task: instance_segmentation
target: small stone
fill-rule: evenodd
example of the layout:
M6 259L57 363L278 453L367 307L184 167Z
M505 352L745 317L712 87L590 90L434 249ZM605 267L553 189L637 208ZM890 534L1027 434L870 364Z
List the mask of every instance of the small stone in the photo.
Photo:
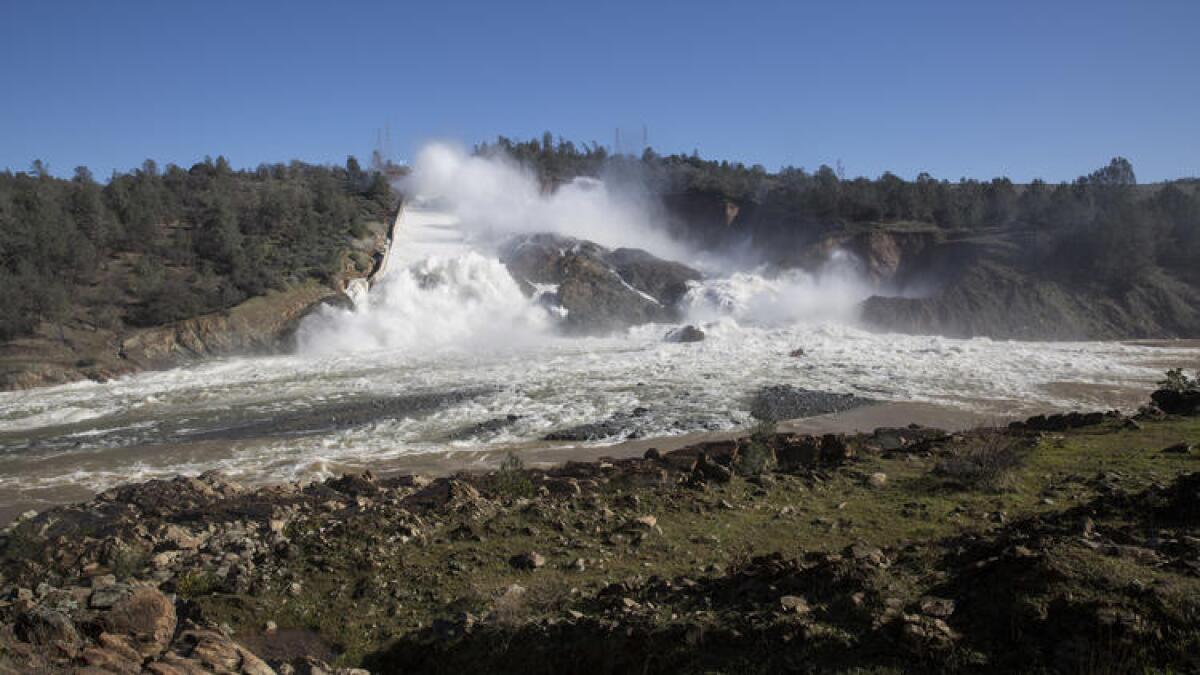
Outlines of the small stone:
M90 597L89 602L90 607L97 609L108 609L113 607L117 603L128 595L128 588L122 585L116 585L99 588L94 590Z
M586 571L586 564L584 558L576 558L571 565L571 569L578 572L582 572Z
M516 569L531 570L535 570L543 567L546 563L545 557L535 552L528 552L513 556L509 561L510 565Z
M886 486L888 479L887 473L877 472L871 474L868 478L868 484L874 488L882 488Z
M805 598L793 595L785 595L780 598L780 603L782 610L786 613L806 614L811 610Z
M96 576L91 579L91 585L93 589L98 589L110 587L116 584L116 577L110 573L105 575L100 575Z
M297 596L300 595L303 589L301 582L297 581L291 583L288 587L288 593L293 596Z
M657 524L657 520L655 516L651 515L646 515L638 518L633 521L632 525L637 528L651 530L655 528Z
M622 604L625 609L630 611L638 609L640 606L640 604L631 598L625 596L622 600Z
M1185 442L1181 442L1162 449L1162 452L1168 454L1190 454L1193 450L1193 446L1189 443Z
M929 616L940 618L946 618L953 614L956 608L956 604L953 600L939 597L928 596L921 599L919 605L922 613Z
M733 504L723 498L719 503L719 507L723 509L730 510L734 510L737 508Z
M264 626L264 632L269 634L273 634L277 632L278 628L277 623L272 620L268 620Z

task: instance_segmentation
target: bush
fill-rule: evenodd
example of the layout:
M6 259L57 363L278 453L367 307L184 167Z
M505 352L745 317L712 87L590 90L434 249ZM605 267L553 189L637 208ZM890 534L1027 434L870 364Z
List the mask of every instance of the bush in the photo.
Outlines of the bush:
M1165 379L1156 383L1160 388L1179 393L1200 391L1200 372L1197 372L1196 377L1189 378L1180 368L1174 368L1167 371Z
M182 599L192 599L213 593L219 588L220 579L210 572L191 572L180 576L175 585L175 591Z
M509 452L501 464L495 476L494 483L496 492L499 497L510 499L528 498L533 496L534 492L533 485L526 472L522 461L515 453Z
M770 444L773 437L776 433L776 423L771 420L761 420L752 429L749 442L739 455L736 469L741 475L749 477L761 475L770 471L775 467L776 459Z
M967 445L952 456L941 461L935 466L934 473L965 489L1001 490L1011 487L1016 472L1024 463L1023 443L1018 439L1007 435L1000 429L984 429L967 438Z

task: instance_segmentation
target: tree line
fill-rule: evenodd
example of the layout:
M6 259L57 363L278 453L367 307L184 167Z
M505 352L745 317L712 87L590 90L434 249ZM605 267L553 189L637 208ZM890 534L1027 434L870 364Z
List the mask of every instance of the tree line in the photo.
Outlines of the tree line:
M152 325L228 307L273 288L308 279L328 280L337 272L349 240L364 235L366 222L386 219L396 200L384 175L362 169L352 156L344 166L321 166L302 163L266 164L250 170L234 170L223 156L184 168L171 164L162 169L151 159L134 171L113 174L108 182L101 185L86 167L78 167L70 179L55 178L40 161L27 172L0 171L0 287L5 288L0 314L0 340L30 333L41 321L61 321L75 314L110 329L126 324Z
M1200 183L1192 178L1139 187L1131 162L1118 156L1107 165L1073 181L1053 184L1040 180L1018 185L1008 178L944 180L924 173L909 181L887 171L877 178L847 178L825 164L812 171L790 166L771 173L762 166L700 158L699 153L662 155L647 147L640 156L612 155L596 142L578 145L546 133L540 140L516 141L501 137L494 143L477 145L478 154L506 153L531 169L545 184L557 184L578 176L617 176L630 171L659 195L711 195L738 205L743 215L737 229L712 232L712 223L684 223L697 238L715 247L749 235L765 249L804 243L836 229L914 223L946 230L1026 230L1030 237L1028 262L1040 265L1053 261L1072 274L1116 285L1134 282L1161 267L1200 281Z

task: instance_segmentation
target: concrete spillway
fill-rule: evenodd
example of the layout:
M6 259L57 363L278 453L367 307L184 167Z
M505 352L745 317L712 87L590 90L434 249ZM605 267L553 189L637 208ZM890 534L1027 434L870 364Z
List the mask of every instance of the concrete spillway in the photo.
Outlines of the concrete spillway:
M433 256L444 258L460 255L469 250L466 237L460 226L458 217L438 207L434 202L418 197L403 205L393 224L389 244L378 269L371 279L372 285L386 276L390 270L405 267Z

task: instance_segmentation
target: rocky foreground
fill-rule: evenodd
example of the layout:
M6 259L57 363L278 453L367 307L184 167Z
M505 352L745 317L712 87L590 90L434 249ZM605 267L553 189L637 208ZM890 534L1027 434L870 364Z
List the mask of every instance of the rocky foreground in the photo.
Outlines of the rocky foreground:
M496 672L548 673L701 672L1196 672L1200 662L1200 394L1161 393L1135 417L1106 413L1042 416L1009 427L952 434L928 428L880 429L871 434L815 437L772 433L766 427L739 441L704 444L639 459L570 464L547 471L521 469L511 460L500 471L444 478L347 476L321 483L250 489L213 474L120 487L81 505L28 514L0 534L0 672L171 673Z

